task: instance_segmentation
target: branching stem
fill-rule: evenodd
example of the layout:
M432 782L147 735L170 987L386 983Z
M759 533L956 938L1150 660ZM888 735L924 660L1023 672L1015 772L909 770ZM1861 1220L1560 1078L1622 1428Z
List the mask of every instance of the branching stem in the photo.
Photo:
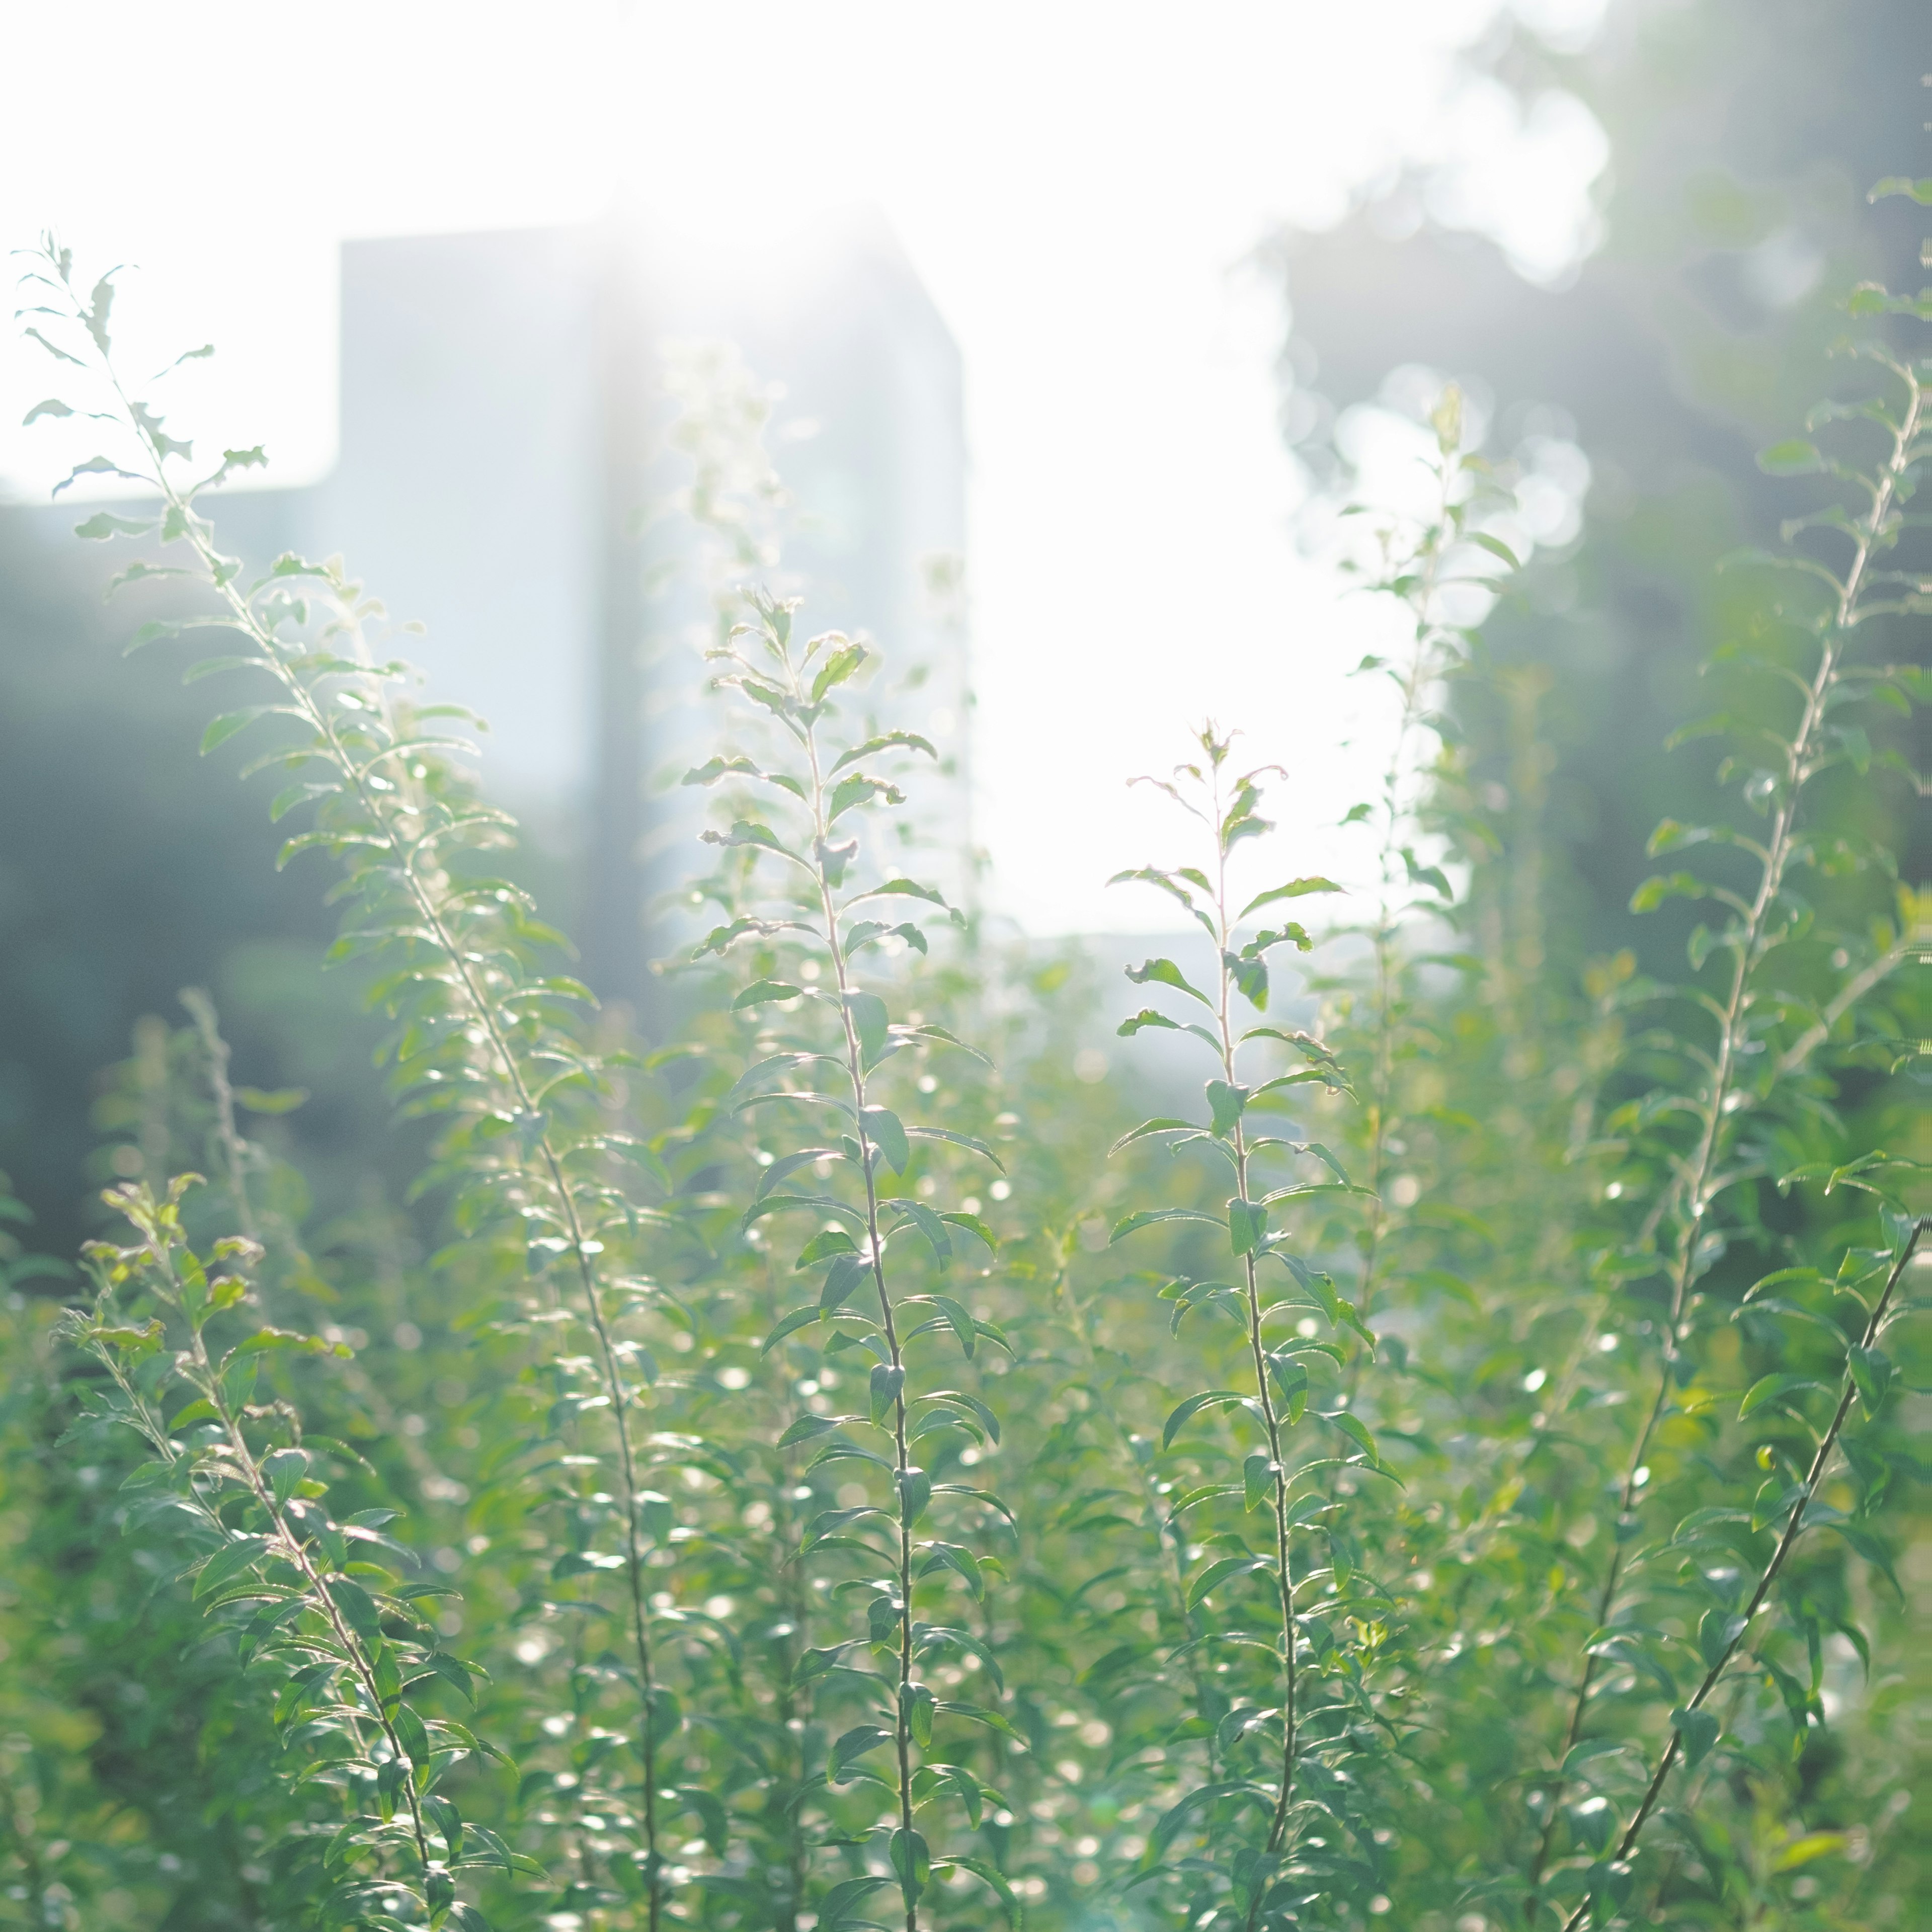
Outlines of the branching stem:
M134 404L104 346L100 363L119 404L122 418L133 428L148 457L150 479L160 493L170 520L194 549L205 579L218 591L235 627L255 646L255 662L273 676L316 737L382 838L418 916L448 968L467 1018L482 1036L490 1058L525 1119L539 1121L542 1112L475 958L460 943L422 863L426 855L434 862L435 835L409 836L401 792L391 796L371 784L375 761L361 758L342 739L335 719L285 662L249 596L237 588L236 572L213 548L208 527L175 483L151 416ZM638 1480L627 1410L631 1396L605 1316L588 1226L551 1132L545 1126L533 1144L574 1258L585 1312L595 1336L620 1447L628 1622L640 1688L638 1745L641 1767L650 1932L659 1932L662 1904L662 1862L657 1844L656 1694ZM373 694L386 708L386 693L371 674Z
M1848 1366L1832 1421L1820 1440L1790 1510L1784 1528L1732 1634L1684 1708L1688 1713L1700 1710L1724 1678L1806 1526L1805 1520L1858 1390ZM1676 1724L1638 1808L1618 1841L1612 1857L1618 1862L1629 1857L1682 1750L1682 1730ZM1870 1349L1884 1328L1897 1288L1932 1224L1932 1220L1917 1219L1887 1278L1886 1287L1868 1318L1861 1345ZM1588 1915L1590 1902L1586 1898L1564 1922L1563 1932L1574 1932Z
M1726 939L1733 964L1708 1081L1701 1099L1695 1149L1668 1185L1681 1205L1682 1225L1670 1268L1670 1298L1656 1388L1630 1453L1619 1491L1618 1517L1628 1517L1646 1478L1650 1444L1666 1409L1686 1336L1685 1316L1702 1253L1705 1220L1725 1184L1718 1175L1724 1123L1733 1111L1739 1060L1747 1046L1753 972L1779 940L1773 922L1794 850L1797 812L1804 787L1814 770L1818 743L1850 634L1859 620L1858 601L1873 556L1885 537L1898 492L1913 461L1924 401L1920 386L1906 374L1907 405L1892 430L1893 446L1870 492L1870 510L1852 525L1852 556L1828 620L1796 728L1788 742L1770 826L1761 849L1759 886L1739 929ZM1566 1781L1559 1774L1550 1786L1545 1820L1529 1872L1528 1919L1533 1924ZM1615 1546L1598 1599L1594 1628L1602 1628L1611 1614L1630 1544L1620 1538ZM1566 1727L1564 1756L1580 1738L1598 1663L1586 1657ZM1674 1732L1657 1780L1630 1827L1632 1843L1678 1748ZM1799 1061L1814 1043L1808 1034L1791 1050Z
M814 722L800 728L808 763L814 853L814 874L838 1002L864 1187L868 1262L879 1306L881 1328L896 1384L892 1412L898 1544L896 1579L899 1600L897 1691L895 1730L899 1823L909 1859L914 1829L911 1724L914 1649L912 1530L909 1478L913 1469L909 1453L904 1361L884 1260L876 1178L879 1150L866 1130L865 1115L868 1102L863 1048L848 995L854 992L826 854L830 833L826 788ZM909 1881L904 1886L906 1932L918 1932L917 1904ZM807 697L788 654L786 664L794 695L803 706Z

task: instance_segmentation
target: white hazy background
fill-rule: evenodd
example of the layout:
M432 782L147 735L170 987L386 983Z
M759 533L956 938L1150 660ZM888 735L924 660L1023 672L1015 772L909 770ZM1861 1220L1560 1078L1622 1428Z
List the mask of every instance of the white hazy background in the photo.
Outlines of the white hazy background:
M1567 94L1521 104L1456 58L1510 13L1556 46L1580 46L1597 27L1605 0L1224 0L1186 8L1099 1L685 0L681 5L207 0L188 14L108 0L79 8L0 0L0 246L23 246L52 224L91 269L127 260L122 335L161 360L212 338L220 356L183 372L175 412L209 445L266 442L278 483L310 482L330 467L336 434L336 247L345 238L594 220L620 194L741 239L824 208L870 202L883 208L962 346L968 380L977 838L992 854L991 903L1039 932L1146 930L1169 923L1153 894L1102 886L1121 867L1180 857L1172 817L1126 779L1184 755L1184 727L1208 715L1244 728L1251 758L1288 766L1275 868L1359 873L1361 858L1332 827L1380 767L1388 723L1370 686L1345 674L1386 631L1293 536L1303 481L1276 429L1280 298L1249 257L1282 222L1322 227L1406 163L1430 168L1437 218L1492 236L1532 279L1560 280L1595 242L1592 190L1608 158L1600 129ZM38 500L61 472L20 418L52 386L45 357L11 338L0 344L0 493ZM1414 448L1392 424L1346 423L1370 488L1399 489Z

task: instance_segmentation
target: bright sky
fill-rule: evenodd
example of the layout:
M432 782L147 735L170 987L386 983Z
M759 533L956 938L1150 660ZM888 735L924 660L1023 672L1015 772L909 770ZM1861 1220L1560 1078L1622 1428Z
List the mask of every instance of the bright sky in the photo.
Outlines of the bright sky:
M1594 238L1588 188L1606 159L1599 130L1565 95L1520 106L1454 60L1511 0L1214 0L1184 9L1137 0L682 0L682 3L206 0L188 13L104 0L80 8L0 0L0 244L22 245L52 223L88 263L142 263L124 298L145 340L175 347L215 338L222 355L195 372L192 418L211 442L266 442L284 483L324 472L334 439L334 249L342 238L592 219L623 188L734 224L864 200L881 206L962 345L968 379L979 836L994 855L993 901L1038 930L1144 928L1160 921L1149 896L1102 891L1112 871L1178 854L1149 800L1124 781L1182 756L1181 726L1208 713L1245 728L1256 759L1287 764L1283 869L1351 867L1330 826L1374 769L1378 722L1342 673L1361 656L1368 618L1292 541L1298 475L1275 430L1278 303L1243 258L1282 218L1320 225L1405 157L1444 165L1438 212L1498 236L1527 273L1559 275ZM51 455L14 427L48 387L45 363L0 342L0 488L38 497ZM1587 37L1604 0L1512 0L1516 14L1556 42Z

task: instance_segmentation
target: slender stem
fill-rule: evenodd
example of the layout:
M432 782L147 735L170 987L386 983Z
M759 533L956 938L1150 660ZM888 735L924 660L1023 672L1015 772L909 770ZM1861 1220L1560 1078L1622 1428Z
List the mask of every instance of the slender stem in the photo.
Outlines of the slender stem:
M1250 1230L1244 1228L1244 1286L1249 1347L1268 1448L1272 1479L1276 1581L1280 1599L1282 1741L1277 1793L1266 1846L1270 1856L1279 1852L1286 1837L1294 1783L1298 1739L1298 1685L1293 1578L1288 1517L1288 1477L1282 1456L1281 1426L1269 1379L1256 1253ZM1214 766L1214 827L1216 851L1216 917L1218 932L1216 1022L1223 1077L1231 1088L1235 1085L1235 1042L1231 1010L1233 977L1227 962L1233 938L1227 884L1219 763ZM1237 1115L1231 1134L1238 1199L1244 1208L1250 1206L1249 1154L1244 1119ZM1258 1880L1247 1912L1246 1926L1252 1932L1267 1886Z
M851 985L830 870L825 856L830 833L826 792L814 724L806 724L801 732L809 764L815 862L814 868L826 945L838 993L865 1193L868 1255L890 1367L896 1374L892 1413L898 1527L897 1586L899 1596L898 1678L895 1727L899 1820L909 1860L913 1829L911 1715L914 1651L912 1538L908 1480L912 1468L909 1454L904 1362L884 1262L875 1173L878 1151L866 1130L867 1087L862 1048L850 1000ZM904 1885L906 1932L918 1932L916 1900L909 1883ZM788 655L787 667L796 698L805 695Z
M244 1145L236 1125L234 1096L230 1076L230 1049L219 1030L214 1006L208 994L197 987L184 989L179 997L195 1022L207 1058L209 1082L216 1108L218 1136L228 1171L230 1190L243 1232L253 1240L259 1237L247 1184Z
M1644 1476L1649 1445L1667 1406L1685 1335L1684 1314L1697 1267L1705 1219L1723 1187L1714 1178L1721 1149L1721 1128L1730 1112L1738 1064L1746 1045L1752 973L1772 948L1771 922L1793 852L1797 812L1850 633L1858 621L1858 601L1870 561L1882 538L1899 485L1910 466L1924 403L1917 382L1908 380L1908 401L1894 435L1893 450L1874 487L1870 513L1855 526L1852 556L1822 641L1796 730L1786 748L1785 766L1768 837L1764 842L1758 889L1739 932L1730 943L1733 968L1694 1154L1680 1168L1673 1186L1684 1213L1670 1275L1670 1300L1656 1390L1630 1455L1619 1494L1618 1516L1630 1514ZM1550 1788L1547 1814L1529 1874L1528 1920L1533 1923L1564 1783L1560 1774ZM1600 1599L1597 1628L1607 1621L1630 1544L1619 1540L1612 1552ZM1579 1736L1597 1660L1586 1658L1567 1728L1565 1752ZM1816 1044L1808 1034L1798 1044L1799 1060ZM1677 1747L1674 1734L1664 1768Z
M282 662L272 637L214 551L203 524L169 476L165 454L143 413L136 410L104 350L101 366L148 455L151 476L242 633L257 646L259 664L274 676L321 740L394 857L413 906L455 976L470 1017L483 1033L491 1059L526 1118L538 1117L539 1108L472 956L452 932L444 908L418 868L429 840L409 841L400 826L400 815L368 782L373 772L341 740L334 719ZM655 1718L656 1697L635 1466L626 1415L629 1392L601 1304L600 1285L587 1248L590 1234L550 1132L546 1129L536 1142L544 1171L566 1225L615 1420L620 1451L630 1632L640 1679L639 1751L642 1765L650 1932L659 1932L663 1891L657 1840ZM377 683L375 694L386 712L386 694Z
M1829 1462L1858 1391L1848 1366L1843 1378L1840 1396L1828 1427L1820 1439L1776 1546L1742 1612L1738 1627L1684 1708L1688 1712L1699 1710L1718 1685L1768 1597L1804 1527L1808 1509ZM1630 1856L1682 1750L1683 1732L1676 1724L1642 1801L1612 1855L1619 1862ZM1916 1220L1864 1328L1861 1346L1868 1349L1874 1344L1885 1324L1896 1289L1932 1222L1924 1216ZM1564 1922L1564 1932L1573 1932L1587 1915L1589 1902L1586 1898Z
M397 1762L417 1769L385 1708L371 1660L362 1642L348 1627L308 1552L306 1539L294 1532L266 1483L243 1432L242 1422L208 1354L199 1322L186 1318L195 1383L218 1411L236 1460L258 1505L268 1517L328 1623ZM167 1283L166 1299L187 1318L170 1244L164 1236L148 1228L148 1253ZM420 1863L425 1872L431 1862L428 1838L412 1774L400 1780Z
M1430 646L1437 632L1429 613L1438 583L1456 467L1453 456L1444 452L1439 471L1439 494L1436 516L1422 542L1420 578L1406 596L1416 617L1414 647L1401 682L1401 705L1395 740L1383 778L1382 838L1376 861L1380 891L1373 940L1375 1050L1370 1108L1369 1163L1366 1183L1372 1196L1364 1246L1358 1309L1365 1324L1372 1306L1390 1215L1382 1190L1390 1141L1394 1136L1394 1048L1396 969L1392 878L1402 825L1400 790L1408 742L1420 712L1422 694L1432 662ZM1359 1348L1352 1354L1345 1386L1352 1400L1359 1384L1365 1357Z

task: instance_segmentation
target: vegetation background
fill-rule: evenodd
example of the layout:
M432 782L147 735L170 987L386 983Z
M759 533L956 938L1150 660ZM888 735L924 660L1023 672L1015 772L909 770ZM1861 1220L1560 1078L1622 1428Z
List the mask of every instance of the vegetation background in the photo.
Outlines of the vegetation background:
M1897 1046L1927 1031L1889 981L1833 1016L1812 1066L1753 1088L1707 1246L1700 1220L1673 1238L1684 1164L1654 1094L1688 1098L1721 1126L1700 1021L1640 1002L1723 951L1687 896L1635 915L1654 826L1745 823L1708 741L1662 748L1708 708L1696 670L1740 649L1792 653L1778 578L1717 562L1818 500L1754 459L1798 436L1820 395L1870 393L1825 361L1859 282L1912 289L1924 218L1864 190L1923 152L1912 9L1713 5L1645 15L1645 31L1562 68L1611 131L1608 244L1561 293L1514 289L1484 245L1408 238L1284 239L1288 384L1353 400L1402 363L1456 371L1494 404L1556 402L1594 469L1578 542L1512 575L1480 636L1463 639L1430 600L1432 566L1508 475L1477 472L1433 398L1454 512L1360 560L1416 616L1410 765L1364 782L1385 889L1277 951L1258 1080L1218 1032L1262 959L1253 925L1204 987L1222 1096L1190 1094L1172 1054L1074 1077L1096 968L1078 950L954 928L928 902L896 904L845 992L854 930L824 914L845 887L808 758L810 632L745 600L770 574L782 520L772 494L714 511L721 611L754 627L724 668L781 694L758 728L721 710L720 754L793 776L807 828L801 908L727 843L703 886L737 950L679 970L689 986L688 1034L630 1042L545 1000L560 962L504 899L486 944L521 1016L500 1064L370 965L318 969L338 928L305 866L273 869L232 754L192 757L213 706L160 646L112 663L133 622L1 519L0 821L8 826L0 1160L26 1208L10 1270L0 1513L17 1556L0 1589L0 1924L1903 1924L1929 1888L1910 1807L1927 1767L1923 1648L1913 1619L1932 1563L1923 1456L1922 1316L1888 1342L1844 1330L1838 1282L1876 1302L1910 1221L1821 1183L1878 1149L1923 1160L1923 1090ZM1807 796L1808 826L1838 841L1808 886L1796 979L1759 1036L1784 1062L1838 989L1902 946L1916 794L1899 769L1910 727L1882 703ZM1223 1111L1264 1080L1300 1078L1280 1181L1295 1340L1258 1334L1268 1249L1244 1166L1227 1190L1188 1160L1108 1150L1145 1118L1186 1117L1233 1149L1249 1129ZM183 1244L230 1256L269 1326L346 1354L265 1352L277 1364L256 1394L223 1372L164 1402L174 1348L205 1330L232 1347ZM56 1331L62 1303L86 1298L76 1252L128 1232L93 1204L100 1186L204 1172L178 1227L157 1207L127 1262L122 1326ZM366 1070L380 1040L406 1065L400 1098L460 1064L487 1084L560 1052L582 1076L554 1105L494 1090L476 1112L391 1122L397 1083ZM844 1060L847 1111L812 1146L734 1106L802 1052ZM381 1598L296 1574L290 1502L322 1511L325 1480L378 1569L361 1574ZM762 1217L774 1181L828 1180L820 1279ZM1781 1523L1808 1533L1778 1599L1779 1633L1725 1677ZM916 1346L844 1316L883 1228L878 1295L912 1297ZM1696 1762L1632 1862L1622 1841L1672 1737ZM1177 864L1211 868L1260 824L1268 778ZM570 923L568 868L540 854L490 858ZM1292 1492L1278 1438L1328 1419L1333 1458ZM1827 1501L1804 1455L1850 1414L1856 1450ZM1298 1594L1300 1629L1285 1652L1262 1626L1281 1571ZM1792 231L1815 238L1809 287L1766 280ZM878 785L845 808L889 805L916 748L880 747ZM146 1450L101 1406L160 1404ZM1798 1312L1730 1318L1769 1276ZM1512 85L1545 57L1522 40L1491 50ZM1657 1394L1663 1432L1635 1463L1632 1419ZM1684 1306L1633 1262L1681 1259ZM1274 1679L1300 1660L1298 1742ZM1684 1702L1714 1672L1718 1736ZM422 808L468 812L439 764ZM1732 696L1732 742L1774 716Z

